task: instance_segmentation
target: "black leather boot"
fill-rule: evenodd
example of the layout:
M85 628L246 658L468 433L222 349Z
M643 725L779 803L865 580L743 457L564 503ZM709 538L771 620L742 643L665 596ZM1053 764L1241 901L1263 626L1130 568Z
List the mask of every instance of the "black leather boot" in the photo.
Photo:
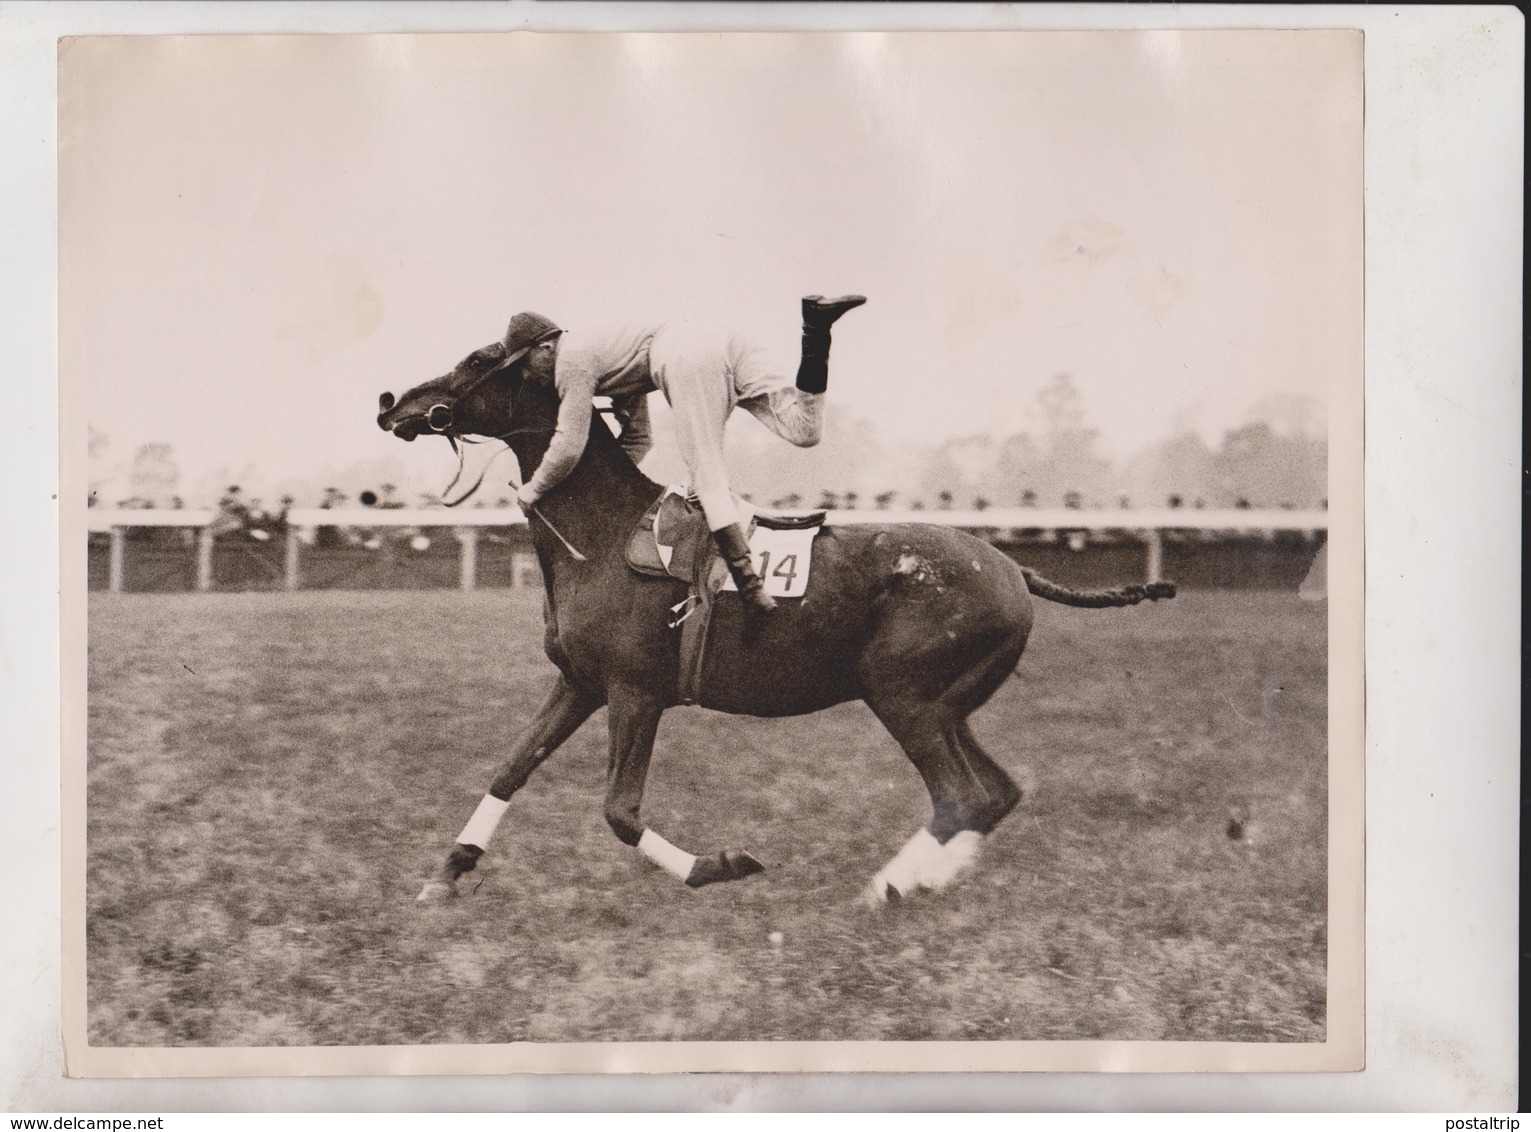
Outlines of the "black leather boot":
M762 580L753 568L752 558L746 538L740 525L736 523L713 532L714 538L747 607L760 611L769 611L776 608L776 601L764 591Z
M818 294L803 297L802 304L803 327L801 360L796 381L797 388L808 393L823 393L827 388L827 365L831 341L830 327L844 313L866 302L865 296L849 295L834 299L826 299Z

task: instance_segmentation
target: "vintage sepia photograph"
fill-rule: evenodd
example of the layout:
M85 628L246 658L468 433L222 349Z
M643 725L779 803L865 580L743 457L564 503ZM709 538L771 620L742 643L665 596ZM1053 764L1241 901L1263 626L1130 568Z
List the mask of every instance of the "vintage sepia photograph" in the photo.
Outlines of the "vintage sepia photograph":
M78 636L83 697L65 756L65 1032L72 1075L697 1070L1355 1070L1362 1066L1362 37L1328 29L958 33L245 35L82 37L59 43L60 363L65 446L64 553L86 564L63 600Z

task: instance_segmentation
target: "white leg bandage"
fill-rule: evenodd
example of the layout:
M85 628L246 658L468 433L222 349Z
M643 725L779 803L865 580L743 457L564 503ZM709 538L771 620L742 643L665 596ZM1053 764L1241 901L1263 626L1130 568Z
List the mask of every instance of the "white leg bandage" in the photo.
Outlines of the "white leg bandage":
M873 889L882 896L890 886L902 894L910 894L920 887L940 890L976 859L983 836L971 830L960 831L942 846L926 828L916 833L873 878Z
M942 848L927 829L920 829L874 877L873 885L880 893L888 887L896 889L901 894L910 894L923 884Z
M486 849L500 821L509 805L509 801L485 794L469 821L457 839L458 843Z
M651 829L644 829L636 848L645 856L659 866L678 878L684 880L689 876L697 858L672 845Z
M949 883L964 870L972 865L976 859L982 842L982 835L973 830L963 830L955 834L940 850L925 881L928 886L935 889L940 889Z

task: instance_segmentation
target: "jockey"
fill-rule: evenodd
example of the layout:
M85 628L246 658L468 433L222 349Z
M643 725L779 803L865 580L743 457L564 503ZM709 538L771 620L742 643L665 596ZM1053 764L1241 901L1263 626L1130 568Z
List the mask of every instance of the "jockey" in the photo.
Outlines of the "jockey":
M800 447L814 446L820 439L832 323L866 299L856 295L832 299L814 295L802 299L802 348L795 386L769 372L759 351L739 338L701 337L685 328L651 327L617 332L583 343L563 342L564 331L544 317L528 312L513 317L502 344L507 359L521 361L523 379L551 383L561 399L556 431L540 465L517 493L518 503L527 510L566 477L578 463L588 436L593 396L610 397L623 428L620 441L636 464L651 447L646 395L660 389L674 411L676 441L713 536L745 602L762 611L776 607L755 570L741 521L728 485L722 450L725 421L736 406L746 409L779 436Z

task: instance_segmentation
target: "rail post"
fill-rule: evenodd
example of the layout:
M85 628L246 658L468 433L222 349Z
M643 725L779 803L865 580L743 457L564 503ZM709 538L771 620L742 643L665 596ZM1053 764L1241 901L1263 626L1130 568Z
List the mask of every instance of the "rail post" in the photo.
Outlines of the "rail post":
M1151 528L1144 531L1146 550L1146 582L1151 584L1162 580L1163 564L1163 548L1162 535L1159 529Z
M108 586L110 592L117 593L121 592L123 587L125 531L123 527L114 525L110 529L109 571Z
M457 535L460 545L460 589L467 591L474 590L476 582L478 528L474 527L463 527L458 530Z
M299 587L299 575L301 542L298 527L288 524L286 531L284 574L284 584L287 591L296 591Z
M195 583L197 592L208 592L212 585L212 556L214 535L212 525L207 525L198 529L197 536L196 576Z

